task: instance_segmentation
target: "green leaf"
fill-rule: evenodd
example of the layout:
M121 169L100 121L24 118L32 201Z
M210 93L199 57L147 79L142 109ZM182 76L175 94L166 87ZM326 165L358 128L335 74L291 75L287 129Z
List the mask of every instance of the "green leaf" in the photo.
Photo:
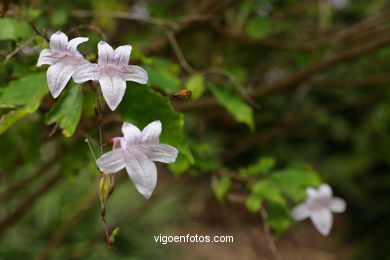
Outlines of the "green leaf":
M251 19L248 23L246 27L246 31L252 38L256 38L257 39L265 37L269 32L270 30L270 25L268 19L263 17L258 17Z
M292 168L289 168L275 172L266 180L274 184L272 185L278 186L285 195L291 199L296 202L303 200L306 196L306 187L318 187L322 182L317 172L309 168L301 168L296 167Z
M67 9L63 8L57 8L59 9L55 9L53 14L51 16L51 23L54 27L58 27L57 28L62 26L66 23L68 19L68 15L69 11Z
M262 205L262 199L260 195L253 193L251 193L248 197L245 202L246 207L251 213L255 213L259 212L260 209Z
M219 178L216 179L212 186L214 193L216 197L221 203L224 202L224 199L231 186L232 182L230 177L226 175L224 175Z
M190 165L190 163L187 157L186 157L181 153L179 153L175 162L168 165L169 168L175 176L179 176L180 175L184 172L189 169Z
M171 108L170 100L155 92L151 91L148 87L136 83L128 82L125 96L117 110L122 117L124 121L134 124L141 128L145 127L149 123L156 120L161 120L163 129L160 138L161 143L171 145L175 147L189 159L190 163L194 162L193 157L188 145L186 137L183 131L184 119L182 114L175 111Z
M264 200L271 201L275 203L284 204L286 203L285 199L284 199L278 186L274 183L268 179L266 179L255 183L252 187L252 193L254 193L261 197Z
M194 100L198 99L203 93L205 89L205 85L204 76L201 74L195 74L188 78L185 84L185 87L186 89L191 91L192 93L191 99Z
M247 124L249 128L253 131L255 127L253 117L253 110L243 99L240 95L229 88L214 84L209 84L208 87L219 102L237 121Z
M5 17L7 18L0 18L0 40L15 40L25 39L29 37L33 36L33 32L30 26L26 23L17 20L13 18Z
M158 87L169 93L176 92L179 88L181 83L178 76L179 69L180 67L176 64L175 64L168 60L160 58L153 58L151 65L146 64L142 67L148 72L150 84L154 87Z
M274 167L275 163L275 159L271 157L262 157L254 164L252 164L245 168L240 169L240 174L246 176L261 177L266 176L267 173Z
M82 87L80 85L72 84L56 103L46 115L46 124L58 123L61 129L63 129L63 134L67 137L72 136L77 126L81 116L83 101Z
M34 112L39 108L42 98L46 95L48 91L48 86L47 88L45 73L38 74L34 74L28 75L24 77L11 82L7 87L3 89L0 98L0 108L13 109L0 117L0 135L4 132L10 127L17 121L22 118Z
M291 226L292 222L292 220L290 216L289 210L286 205L277 203L272 203L272 202L267 204L267 221L269 225L272 229L276 231L277 235L279 236L283 233Z

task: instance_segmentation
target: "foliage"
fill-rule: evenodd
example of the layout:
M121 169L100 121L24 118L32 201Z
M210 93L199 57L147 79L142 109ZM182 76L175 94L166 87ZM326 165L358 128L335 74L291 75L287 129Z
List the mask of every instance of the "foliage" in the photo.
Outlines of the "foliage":
M390 253L388 239L390 210L389 206L390 110L389 100L390 36L389 4L385 1L351 1L341 10L332 1L262 0L228 1L176 1L172 0L100 1L14 1L4 0L0 20L0 173L0 259L28 259L39 256L48 259L169 259L178 257L177 247L159 247L150 237L168 230L187 232L181 228L183 222L195 221L191 213L198 203L188 203L196 191L205 200L200 202L210 215L217 202L243 219L254 219L253 226L258 227L264 211L267 223L280 240L288 229L295 232L289 210L303 200L307 186L317 187L321 182L331 183L336 193L347 200L347 214L338 218L330 240L343 233L341 245L355 244L349 250L358 259L386 259ZM147 86L127 82L126 95L115 113L104 105L101 119L98 112L94 89L88 84L77 85L72 80L58 99L50 97L46 81L46 67L36 68L39 51L49 45L44 38L59 30L72 37L83 36L91 38L78 49L92 62L96 61L96 45L101 40L110 41L114 47L126 44L133 46L130 63L144 67L150 77ZM98 123L102 121L103 143L118 135L124 120L142 128L153 120L161 120L163 129L160 142L177 147L180 152L176 162L166 168L160 167L156 194L148 201L143 200L123 176L123 171L117 174L115 191L107 201L107 217L111 229L121 226L111 237L120 253L114 255L105 248L99 210L99 177L94 158L84 140L88 139L95 157L99 152L99 136ZM171 94L181 89L189 89L193 96L187 100L172 100ZM19 205L26 205L18 214L12 215ZM54 181L45 190L39 193L48 181ZM166 171L171 171L176 179L170 179ZM108 181L103 192L109 192ZM7 216L13 216L7 225Z

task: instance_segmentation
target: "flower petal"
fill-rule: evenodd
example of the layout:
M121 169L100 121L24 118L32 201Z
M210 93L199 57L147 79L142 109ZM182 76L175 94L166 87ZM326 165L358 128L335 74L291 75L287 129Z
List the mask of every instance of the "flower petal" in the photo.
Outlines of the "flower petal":
M307 195L309 198L316 197L318 192L317 191L317 190L311 187L307 187L309 188L306 188L306 191Z
M161 133L162 129L162 126L161 121L157 120L150 123L143 129L141 136L141 143L155 144L159 143L159 137Z
M99 158L96 161L97 165L101 172L108 173L115 173L119 171L125 167L125 154L123 150L121 149L116 149L104 154Z
M157 161L165 163L172 163L175 161L178 154L178 150L176 148L169 145L163 144L151 144L147 145L144 145L144 151L147 156L153 161Z
M332 196L332 191L331 187L327 184L323 184L319 187L318 192L318 196L322 198L331 198Z
M115 50L114 61L115 64L121 66L127 66L129 62L130 58L131 50L132 50L132 46L128 45L123 45L125 46L120 46Z
M146 84L148 80L148 75L146 71L142 68L138 66L133 65L129 65L125 67L123 78L127 81L131 81L136 82L142 84Z
M83 65L77 69L77 70L73 75L73 80L77 83L81 83L85 82L89 80L98 80L98 78L100 71L97 64L93 64L89 63L84 65Z
M80 44L89 40L89 38L85 37L79 37L75 38L69 41L67 46L67 50L70 52L77 52L77 46Z
M55 53L52 50L48 49L43 49L40 53L37 64L38 68L39 67L45 64L51 65L55 64L58 60L56 57Z
M104 76L99 78L99 82L102 90L103 95L107 104L112 111L114 111L119 104L123 98L126 88L126 83L122 78L118 77L109 77L108 75L104 75Z
M346 204L345 200L342 199L337 197L335 197L331 199L329 207L331 211L338 213L340 213L344 212L346 208Z
M113 48L107 43L103 41L100 41L98 44L98 63L103 66L113 61L115 53L114 52Z
M141 135L141 131L135 125L128 123L125 122L122 127L122 133L126 140L128 145L131 145L137 142Z
M316 228L322 235L327 236L330 232L332 226L333 218L331 212L326 208L322 208L317 210L311 212L311 213L310 217L313 223Z
M310 213L309 209L307 207L306 203L302 203L300 204L299 204L292 209L291 214L294 219L298 221L305 219L308 217L309 217Z
M147 199L149 199L153 192L156 186L157 180L157 170L155 164L143 153L136 149L127 150L126 159L126 169L129 176L133 182L137 190Z
M52 35L50 39L50 47L53 51L54 50L62 52L67 52L68 37L62 32L58 31Z
M47 80L49 89L51 93L54 98L57 98L65 87L72 75L77 69L77 65L73 63L67 62L60 62L52 66L51 65L47 71Z

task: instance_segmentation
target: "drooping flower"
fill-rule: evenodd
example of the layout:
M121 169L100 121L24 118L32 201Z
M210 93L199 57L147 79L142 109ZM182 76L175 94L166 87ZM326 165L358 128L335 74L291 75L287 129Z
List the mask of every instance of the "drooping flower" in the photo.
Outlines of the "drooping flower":
M74 74L73 78L77 84L90 80L99 81L103 95L107 104L111 110L115 110L121 101L124 95L126 87L126 81L133 81L144 85L148 80L147 72L139 66L128 65L132 48L130 45L121 46L114 50L110 45L103 41L98 43L98 64L87 64L83 66Z
M322 184L318 190L311 188L307 188L307 197L305 202L298 205L292 210L291 214L295 220L301 220L305 219L309 217L316 228L322 235L327 236L330 232L332 225L333 221L332 212L340 213L345 211L346 206L346 202L342 199L337 197L332 197L332 191L331 187L327 184Z
M81 43L88 41L88 38L82 37L78 37L68 41L68 37L63 33L58 31L51 36L50 41L50 49L43 49L40 53L37 65L39 67L45 64L51 65L50 66L47 72L47 79L49 90L54 98L58 97L76 70L78 70L81 66L89 63L77 49L77 46Z
M147 199L151 196L155 188L157 181L157 170L154 161L166 163L171 163L175 161L178 153L178 150L174 147L164 144L159 144L159 137L162 130L162 126L160 121L154 121L145 127L142 132L134 125L127 123L123 124L122 129L123 137L116 137L110 140L115 144L120 144L120 148L111 151L102 155L96 162L100 170L105 173L112 174L117 172L124 168L125 168L130 178L133 182L137 190Z

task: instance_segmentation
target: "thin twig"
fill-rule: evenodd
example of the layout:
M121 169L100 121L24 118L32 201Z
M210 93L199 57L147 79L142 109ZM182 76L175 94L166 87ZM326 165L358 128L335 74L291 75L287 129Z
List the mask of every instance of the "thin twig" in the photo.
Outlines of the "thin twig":
M30 24L35 33L44 39L48 42L50 42L50 41L46 33L44 34L39 31L36 27L35 23L33 22L30 23Z
M70 11L70 15L74 17L92 17L101 16L117 18L122 19L133 20L151 24L159 26L166 27L174 29L179 25L175 22L163 19L156 18L147 16L134 14L127 12L117 11L113 11L109 10L105 11L82 10L77 9L78 10L72 10Z
M31 194L27 195L25 200L24 200L16 206L15 210L14 210L3 219L0 222L0 236L2 236L9 227L21 217L23 216L25 212L32 207L37 200L49 190L54 187L57 182L63 177L63 173L58 173L49 179L37 190Z
M80 25L74 26L69 29L68 34L70 34L79 30L83 29L87 29L98 33L102 38L105 42L107 39L107 37L103 30L102 30L98 27L91 24L82 24Z
M191 67L193 66L189 65L189 64L185 58L177 41L173 32L169 30L167 30L166 33L168 39L174 51L176 56L178 59L180 64L188 73L192 74L196 73L196 70Z
M268 242L268 246L275 260L280 260L282 259L278 250L276 246L275 242L271 233L271 231L267 221L267 213L264 207L263 206L260 210L260 214L262 219L263 224L263 228L267 242Z
M5 57L5 61L3 62L6 62L19 52L19 51L27 45L31 43L35 38L34 36L33 38L31 38L26 41L19 46L10 53Z

